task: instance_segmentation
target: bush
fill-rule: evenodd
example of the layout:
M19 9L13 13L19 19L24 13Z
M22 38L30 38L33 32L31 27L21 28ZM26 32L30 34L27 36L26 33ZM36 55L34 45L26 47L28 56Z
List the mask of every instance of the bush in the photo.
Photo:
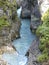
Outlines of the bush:
M43 44L44 45L40 44L39 47L40 51L43 51L45 49L45 45Z
M42 54L42 55L38 57L38 59L41 63L42 62L48 59L49 59L49 8L43 15L41 18L41 19L43 22L44 23L40 26L38 28L36 32L39 37L40 35L40 42L39 49L41 50Z
M43 25L39 26L36 32L36 33L38 36L42 35L40 36L47 34L49 32L48 29L49 31L49 28L42 24ZM48 31L48 32L47 32L47 31Z
M37 58L38 62L43 62L48 60L49 58L48 59L48 54L43 54L41 55Z
M0 18L0 29L4 27L5 26L9 26L10 24L8 20L7 22L7 19L3 16L1 17Z
M11 25L9 24L13 22L13 20L16 21L17 21L16 18L17 18L17 14L16 11L17 7L16 0L11 0L13 1L9 0L0 0L0 7L3 11L3 13L0 18L0 29L4 27L4 26L8 26ZM10 22L8 21L12 21L12 22L8 23Z

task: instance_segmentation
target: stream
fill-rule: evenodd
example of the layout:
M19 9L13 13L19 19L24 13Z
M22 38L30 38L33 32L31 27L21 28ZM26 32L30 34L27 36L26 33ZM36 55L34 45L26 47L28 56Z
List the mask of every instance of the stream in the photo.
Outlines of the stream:
M16 54L5 54L3 55L3 59L7 61L10 65L26 65L27 61L27 57L25 55L29 48L31 44L36 37L35 35L31 33L30 26L30 20L28 19L21 19L21 22L22 26L21 24L20 35L22 37L13 41L13 45L14 45L18 52L18 54L14 53ZM17 10L18 17L20 17L21 9L23 8L21 8Z

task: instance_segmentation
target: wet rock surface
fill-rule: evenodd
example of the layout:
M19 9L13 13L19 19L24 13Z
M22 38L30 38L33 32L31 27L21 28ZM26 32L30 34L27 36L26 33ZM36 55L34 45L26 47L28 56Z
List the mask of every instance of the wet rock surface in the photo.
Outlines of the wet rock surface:
M32 15L31 17L31 21L30 28L32 32L36 33L36 31L39 25L41 25L42 21L41 23L40 18L38 18Z
M24 9L23 10L21 13L21 18L30 18L31 17L30 12L30 10Z
M13 21L12 26L10 32L11 40L13 41L15 39L20 38L20 32L19 34L20 30L20 25L22 24L18 21L14 23Z
M33 31L36 32L36 30L41 23L41 18L40 20L41 16L39 9L38 0L35 0L33 5L31 7L31 23L30 27L32 31L33 33Z
M41 64L37 62L37 58L40 54L40 51L38 47L40 42L39 43L39 39L35 39L37 40L34 40L28 51L29 54L28 59L28 65L41 65Z
M29 0L23 0L22 4L22 8L21 17L24 18L30 18L31 17L31 13L30 9L31 7L29 3ZM29 6L28 7L28 5L29 5Z

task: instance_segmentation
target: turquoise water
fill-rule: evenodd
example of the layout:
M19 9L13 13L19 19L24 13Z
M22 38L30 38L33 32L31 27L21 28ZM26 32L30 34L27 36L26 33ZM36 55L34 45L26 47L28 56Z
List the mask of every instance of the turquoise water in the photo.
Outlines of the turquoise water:
M22 26L21 24L20 35L22 37L13 41L13 44L17 50L18 52L18 56L15 52L15 54L3 54L3 59L7 61L10 65L26 65L27 59L27 57L25 55L31 44L36 37L35 35L31 33L30 28L30 20L28 19L21 19L21 22ZM18 12L18 18L20 15L21 9L22 8L18 9L17 14Z

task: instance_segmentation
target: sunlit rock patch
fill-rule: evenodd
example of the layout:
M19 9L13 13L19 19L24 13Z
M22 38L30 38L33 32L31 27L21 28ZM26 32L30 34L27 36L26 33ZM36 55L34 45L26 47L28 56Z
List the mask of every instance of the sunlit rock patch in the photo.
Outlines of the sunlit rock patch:
M49 7L49 0L38 0L38 3L40 7L41 14L45 13L48 9Z
M0 54L7 53L17 53L13 47L11 46L2 46L0 49Z
M0 65L11 65L5 61L0 57Z

